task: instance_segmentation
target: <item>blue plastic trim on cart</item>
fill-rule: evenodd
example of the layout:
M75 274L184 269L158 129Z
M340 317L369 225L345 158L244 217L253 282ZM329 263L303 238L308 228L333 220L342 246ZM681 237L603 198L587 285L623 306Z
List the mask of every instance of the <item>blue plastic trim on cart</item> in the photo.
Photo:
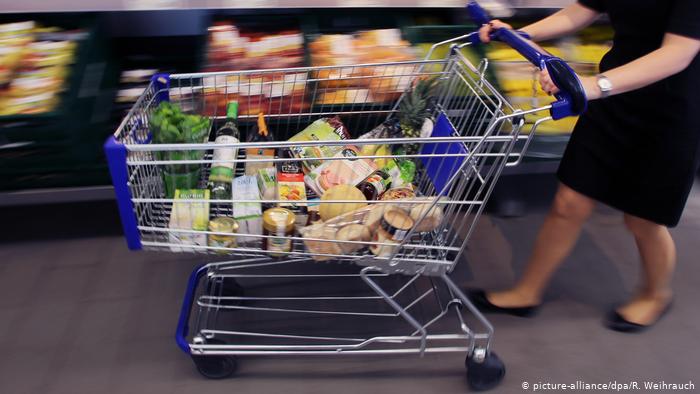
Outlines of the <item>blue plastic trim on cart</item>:
M170 74L160 73L155 74L151 77L151 81L155 89L156 94L154 104L158 104L163 101L170 101L169 95L170 81Z
M561 90L554 95L557 101L553 102L550 112L552 118L556 120L571 116L581 115L587 109L587 100L585 92L578 77L574 71L566 62L535 47L518 33L510 29L504 28L497 28L491 34L492 39L504 42L521 54L530 62L541 70L547 70L553 82ZM472 19L479 25L488 24L491 19L484 9L480 7L476 1L470 1L467 6Z
M115 192L119 212L124 233L129 249L134 250L141 250L142 246L137 225L137 221L128 184L128 172L126 163L127 155L127 148L113 136L110 136L104 144L104 150L107 157L108 165Z
M457 154L460 156L450 156L442 158L442 160L431 160L431 157L423 156L421 159L428 175L432 182L437 193L444 195L449 190L443 190L453 176L462 166L464 161L468 154L468 150L464 143L448 142L440 143L425 143L422 148L420 154L423 155L434 155ZM441 113L436 120L431 137L453 137L458 135L445 115Z
M189 332L189 320L192 306L194 299L194 295L198 282L201 277L207 270L206 265L201 265L192 272L189 278L185 295L182 305L176 332L176 341L179 348L185 353L190 354L190 348L187 339Z

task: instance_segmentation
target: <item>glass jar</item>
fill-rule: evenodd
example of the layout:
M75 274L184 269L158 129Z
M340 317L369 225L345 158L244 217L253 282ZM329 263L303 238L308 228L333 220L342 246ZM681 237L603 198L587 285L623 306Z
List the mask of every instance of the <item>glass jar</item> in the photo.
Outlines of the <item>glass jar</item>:
M266 237L263 238L263 248L271 253L269 255L278 257L283 256L292 250L293 243L290 237L294 235L295 221L295 215L291 210L283 208L270 208L263 213L263 233Z
M389 245L372 245L369 250L374 254L381 257L390 257L395 251L396 247L403 241L410 231L414 224L413 220L405 211L398 209L391 209L384 212L380 221L380 226L376 231L373 238L373 242L378 243L383 243Z
M236 220L230 217L224 216L219 216L211 220L208 227L211 232L234 234L234 233L238 232L239 226ZM225 248L235 248L237 245L236 236L232 235L213 234L209 234L208 239L208 244L210 247ZM216 252L223 254L229 253L229 251L217 249Z

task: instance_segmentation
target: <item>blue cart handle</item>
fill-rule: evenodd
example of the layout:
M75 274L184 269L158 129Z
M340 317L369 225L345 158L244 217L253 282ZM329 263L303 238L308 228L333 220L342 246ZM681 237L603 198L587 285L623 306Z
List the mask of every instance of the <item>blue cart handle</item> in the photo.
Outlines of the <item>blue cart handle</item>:
M576 116L581 114L587 109L587 98L580 80L572 68L563 60L538 49L526 39L530 38L523 32L517 32L507 28L497 28L491 34L491 38L505 43L517 51L540 70L547 70L553 82L560 91L555 95L557 101L553 102L550 111L552 118L556 120L570 116ZM491 18L477 2L472 0L468 3L467 8L472 19L479 25L489 24Z

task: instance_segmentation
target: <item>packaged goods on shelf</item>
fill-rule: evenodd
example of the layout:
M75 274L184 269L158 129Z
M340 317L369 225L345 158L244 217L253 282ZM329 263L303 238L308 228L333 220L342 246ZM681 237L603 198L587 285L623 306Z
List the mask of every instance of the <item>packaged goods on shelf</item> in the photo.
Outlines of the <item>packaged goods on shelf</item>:
M59 96L64 88L70 65L74 63L77 44L76 41L84 37L79 31L63 32L55 28L42 28L32 21L0 25L0 115L31 114L50 112L56 108L59 102Z
M409 64L380 67L367 67L355 66L315 71L315 77L320 79L318 104L335 104L377 102L387 102L397 99L404 90L410 86L416 65ZM310 44L312 66L338 66L377 63L410 61L417 59L417 54L407 41L403 40L399 29L383 29L358 32L354 34L335 34L321 35Z
M151 77L160 71L156 69L130 69L122 71L122 72L120 77L116 100L119 103L127 103L131 104L135 103L149 85Z
M205 71L257 70L299 67L304 65L303 35L299 30L283 31L272 33L242 32L232 23L217 23L209 28L209 43ZM204 83L207 102L205 111L210 115L222 114L226 103L231 100L238 100L240 104L240 115L255 115L261 112L268 114L290 113L299 112L310 104L304 97L307 80L306 73L301 72L296 74L271 73L257 74L253 73L236 76L210 78Z

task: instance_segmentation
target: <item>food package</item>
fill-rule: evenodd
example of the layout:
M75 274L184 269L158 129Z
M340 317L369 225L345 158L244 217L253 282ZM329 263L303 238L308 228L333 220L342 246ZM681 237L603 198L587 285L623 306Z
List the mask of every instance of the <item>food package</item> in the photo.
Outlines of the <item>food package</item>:
M411 198L415 197L415 192L410 184L402 187L394 188L388 190L382 195L381 200L395 200Z
M370 175L377 170L377 166L373 160L369 159L357 159L361 154L359 149L354 146L346 146L333 157L338 158L346 158L348 159L326 160L307 174L305 178L306 184L318 194L323 195L325 191L336 185L345 185L356 186Z
M210 191L207 189L176 189L174 197L175 201L172 208L168 228L178 230L184 230L207 231L209 220L209 205ZM188 251L194 251L195 248L179 247L173 244L207 246L207 235L202 233L174 232L168 232L170 247L171 251L175 252ZM182 199L203 200L196 202L177 202Z
M233 216L239 225L238 233L243 234L262 235L262 208L260 202L233 202ZM260 194L256 177L244 175L234 178L232 185L232 196L234 200L260 200ZM262 237L257 237L239 236L237 241L241 244L249 244L259 242Z
M289 139L290 142L313 141L337 141L349 139L349 134L338 116L331 118L322 118L315 121L293 137ZM313 160L328 157L332 157L342 150L344 146L331 145L325 146L317 145L315 146L299 146L289 148L289 154L293 157L303 159L302 166L305 173L308 173L318 166L322 164L322 160Z
M357 242L366 242L370 241L372 235L369 227L363 224L356 223L358 224L348 224L338 230L335 235L341 250L346 254L350 254L360 250L367 245L360 243L354 243Z
M335 255L344 254L346 250L352 250L353 252L362 248L364 246L355 244L339 242L338 233L344 227L350 225L359 225L363 228L359 230L347 230L341 233L341 237L345 237L345 240L352 240L347 238L363 237L367 234L364 229L371 235L371 229L364 224L364 220L373 207L365 206L364 207L320 223L298 229L304 240L305 246L309 252L315 254L311 257L317 261L323 261L333 259L333 256L321 256L325 254Z
M300 203L296 201L306 201L306 187L304 184L304 174L299 166L298 162L290 162L281 162L277 169L277 195L279 200L288 201L279 204L280 207L287 208L296 208L300 206L306 206L306 203Z
M260 196L262 200L272 200L276 199L277 195L277 184L276 169L273 167L268 167L259 169L257 174L258 186L260 192Z

